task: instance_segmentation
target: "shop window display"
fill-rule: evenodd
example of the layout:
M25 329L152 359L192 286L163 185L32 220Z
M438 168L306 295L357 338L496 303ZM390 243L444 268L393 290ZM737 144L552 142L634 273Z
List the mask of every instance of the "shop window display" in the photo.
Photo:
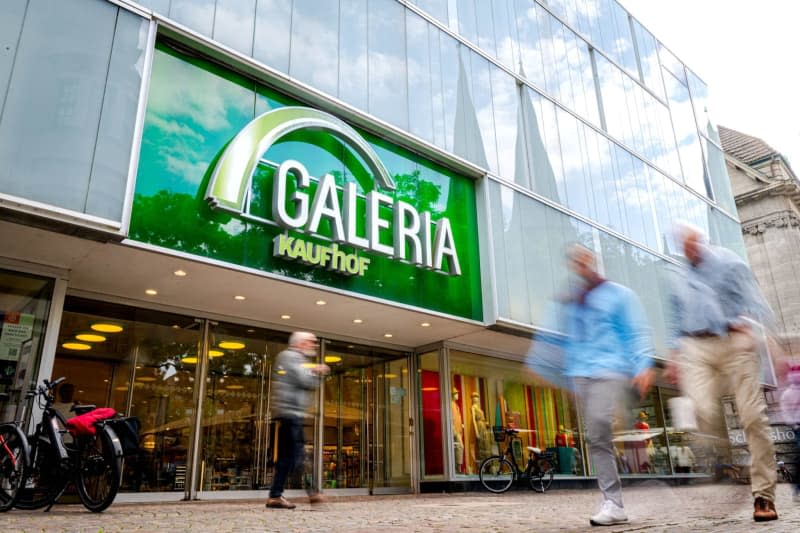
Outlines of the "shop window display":
M418 360L419 370L419 377L421 420L420 442L423 465L423 473L426 478L434 478L443 476L442 425L442 413L440 388L439 355L438 350L420 355ZM464 410L460 403L460 396L453 394L451 408L457 405L463 421ZM463 436L464 427L461 428L462 446L458 453L462 458L459 468L463 468Z
M450 350L450 387L451 391L450 418L453 425L454 443L450 452L457 456L463 447L463 457L454 457L455 475L476 475L482 459L499 452L492 431L492 427L512 427L520 429L518 449L513 452L520 468L525 469L525 446L534 446L554 452L560 461L559 474L583 474L582 455L578 449L581 439L573 400L566 391L550 387L544 380L526 370L522 363Z

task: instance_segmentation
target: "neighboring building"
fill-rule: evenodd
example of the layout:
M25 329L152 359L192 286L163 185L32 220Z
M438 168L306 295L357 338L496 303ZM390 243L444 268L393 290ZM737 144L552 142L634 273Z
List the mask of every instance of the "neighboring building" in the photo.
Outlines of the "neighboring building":
M775 327L784 348L792 357L800 357L800 181L785 157L762 140L721 126L719 132L740 219L749 261L775 314Z
M597 250L606 276L638 291L654 330L658 355L665 354L659 264L674 260L670 226L680 217L710 231L713 242L745 253L716 130L705 115L707 89L701 80L613 0L484 2L477 0L141 0L5 0L0 9L0 389L13 399L0 406L4 418L20 413L24 389L49 375L67 375L80 402L110 405L143 420L143 453L128 463L120 498L147 500L265 496L276 451L268 405L273 359L293 329L312 329L323 339L320 357L334 369L323 385L312 424L314 476L329 490L350 489L342 494L428 490L476 480L478 462L492 447L490 426L515 424L537 430L523 440L547 448L562 443L560 475L591 473L579 414L569 394L524 371L523 360L545 308L564 281L563 249L576 239ZM656 456L635 465L620 442L621 467L631 474L672 474L668 445L681 444L663 407L676 390L659 385L632 413L646 412Z

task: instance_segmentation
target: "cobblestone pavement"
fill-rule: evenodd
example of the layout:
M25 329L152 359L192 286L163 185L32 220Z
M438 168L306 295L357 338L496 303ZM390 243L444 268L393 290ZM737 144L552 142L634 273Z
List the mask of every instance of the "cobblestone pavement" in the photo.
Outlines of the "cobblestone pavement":
M752 522L752 505L748 487L743 485L697 486L673 486L653 481L624 489L624 497L630 522L623 526L593 528L588 525L588 517L595 511L599 497L598 490L561 489L542 494L519 490L500 495L479 493L337 498L313 508L299 499L295 510L265 509L262 501L234 502L190 502L155 504L115 504L102 514L91 514L78 505L59 505L49 513L16 510L0 515L0 529L3 533L20 532L165 532L277 532L284 533L336 532L359 533L373 532L402 533L415 532L426 533L460 531L473 532L510 532L591 531L638 532L643 531L696 532L800 531L800 503L793 503L789 484L778 485L777 505L780 521L759 524Z

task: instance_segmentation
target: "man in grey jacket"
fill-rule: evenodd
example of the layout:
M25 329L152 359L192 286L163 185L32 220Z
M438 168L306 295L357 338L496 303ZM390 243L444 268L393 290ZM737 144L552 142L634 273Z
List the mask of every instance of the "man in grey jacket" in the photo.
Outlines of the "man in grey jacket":
M274 367L274 374L272 384L272 416L277 425L278 460L266 507L271 508L292 509L297 507L283 497L284 485L289 475L295 467L303 468L305 439L303 433L303 419L307 416L314 394L320 383L320 377L328 374L330 370L326 364L314 364L310 362L317 354L318 343L315 335L308 332L295 332L290 335L288 348L277 355ZM307 486L311 504L323 501L323 495Z

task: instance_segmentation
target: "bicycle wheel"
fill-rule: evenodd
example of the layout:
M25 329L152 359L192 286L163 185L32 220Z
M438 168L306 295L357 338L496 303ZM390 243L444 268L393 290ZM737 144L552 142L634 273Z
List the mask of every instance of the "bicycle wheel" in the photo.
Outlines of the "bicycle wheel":
M543 493L550 487L554 476L555 469L550 461L544 457L537 460L536 470L531 473L529 478L530 486L534 491Z
M482 484L488 491L495 493L502 493L508 490L513 484L516 475L514 467L508 460L500 456L492 456L483 461L480 466L479 477Z
M62 467L58 462L55 450L49 440L41 436L36 442L32 443L32 448L30 452L32 460L25 477L25 481L19 492L15 507L24 510L32 510L47 506L59 499L68 484L68 478Z
M13 507L17 499L20 489L23 485L25 477L25 471L28 459L26 452L25 439L24 435L16 425L8 424L0 426L0 512L5 512Z
M86 508L93 512L102 512L112 503L118 491L121 480L121 458L116 456L110 435L106 429L98 429L96 435L86 438L80 445L80 452L76 482L77 491L81 501Z

